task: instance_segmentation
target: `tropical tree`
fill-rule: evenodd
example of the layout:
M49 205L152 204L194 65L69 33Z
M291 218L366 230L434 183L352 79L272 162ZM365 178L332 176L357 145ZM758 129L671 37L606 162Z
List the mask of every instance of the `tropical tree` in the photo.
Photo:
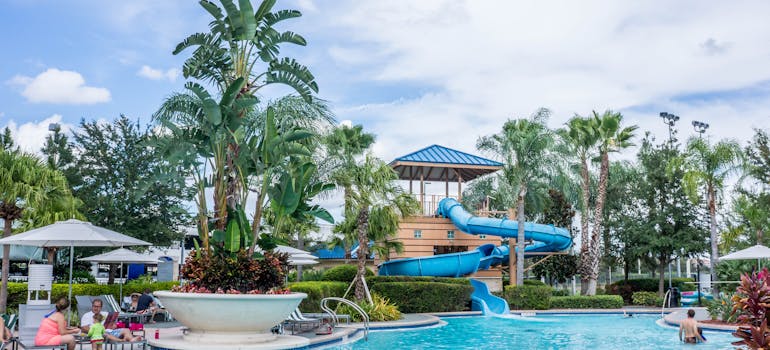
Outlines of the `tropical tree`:
M5 150L10 151L15 149L15 145L10 128L9 127L5 127L2 134L0 134L0 151Z
M352 169L349 195L352 203L351 210L345 213L346 219L354 227L357 234L358 248L356 252L358 269L355 281L355 299L361 300L368 296L364 282L366 260L369 255L369 246L370 238L376 241L381 241L395 235L401 218L416 214L419 210L419 206L415 199L403 192L397 183L397 174L387 163L371 155L366 155L364 160L356 167Z
M352 178L353 170L358 167L357 159L365 153L375 141L375 134L363 132L363 125L348 126L341 125L331 130L322 140L326 150L326 158L323 163L327 165L329 179L343 190L344 206L344 213L351 212L353 203L351 196ZM331 249L338 246L344 248L346 259L350 257L350 251L356 240L355 226L353 222L344 221L335 225L334 230L336 234L328 244Z
M550 112L546 109L540 109L528 119L509 120L504 124L501 132L479 138L477 142L478 149L495 155L504 165L500 177L500 192L512 195L506 203L510 206L515 205L515 211L518 224L516 260L516 284L523 285L524 239L524 225L526 218L525 206L528 196L532 196L537 188L541 198L545 198L548 180L544 177L557 172L559 157L553 152L556 142L556 134L546 126ZM509 250L514 252L513 241L509 240ZM513 254L510 254L509 266L513 267ZM512 277L511 284L514 282Z
M569 149L577 158L579 167L580 181L580 210L581 214L580 218L581 222L581 251L580 256L588 256L589 246L589 225L590 213L589 200L591 197L591 179L589 163L598 141L598 136L596 128L594 124L595 119L576 116L567 122L565 128L558 130L558 133L566 143ZM581 286L587 286L588 284L585 278Z
M0 154L0 218L4 220L3 237L11 236L13 227L15 221L30 218L35 218L38 225L50 224L56 221L80 217L76 207L77 201L73 200L65 178L60 172L50 169L33 155L3 150ZM8 294L8 283L10 246L4 244L3 248L2 271L2 285L0 289L0 313L6 310Z
M684 188L690 200L696 203L700 202L700 190L705 190L709 217L711 255L710 256L712 281L718 281L717 267L719 254L718 247L717 206L718 198L721 196L725 180L730 176L741 170L743 155L740 145L734 140L722 140L711 146L708 139L698 138L690 138L686 146L686 154L683 160L685 169L683 179Z
M601 114L593 110L593 125L595 134L598 140L598 150L600 161L599 177L597 186L596 207L594 208L592 233L588 243L588 256L581 256L581 280L585 281L581 288L585 292L584 295L595 295L601 256L601 240L603 229L603 213L606 199L610 165L609 158L609 153L618 152L632 146L631 140L634 136L634 132L638 126L623 127L621 123L623 118L622 114L608 110Z
M300 35L291 31L280 32L275 28L280 22L302 16L298 10L281 10L272 12L276 0L263 0L255 12L249 0L240 0L237 7L232 0L219 0L224 10L209 0L203 0L199 3L213 17L209 32L192 34L178 44L173 53L178 54L189 48L194 48L193 54L184 62L183 75L187 78L193 78L207 82L219 87L220 92L224 92L241 78L239 94L252 96L265 86L276 83L290 86L306 100L310 102L313 92L318 92L318 87L314 77L308 69L293 59L279 57L281 44L287 43L302 46L306 45L305 39Z

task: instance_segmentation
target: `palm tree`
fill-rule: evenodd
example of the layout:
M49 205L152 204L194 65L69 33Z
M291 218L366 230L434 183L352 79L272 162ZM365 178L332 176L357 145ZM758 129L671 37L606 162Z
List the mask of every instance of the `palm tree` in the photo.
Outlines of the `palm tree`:
M363 132L363 125L357 125L350 127L346 125L340 125L325 136L323 142L328 156L324 163L328 166L330 180L343 190L344 206L344 213L351 212L353 203L351 196L352 178L353 170L358 167L357 159L367 151L375 141L375 134ZM331 249L337 246L344 247L346 260L350 257L350 250L356 239L355 226L354 222L344 221L334 226L334 232L341 234L341 237L334 237L329 245Z
M581 273L588 273L587 287L582 287L585 291L585 295L595 295L601 252L601 238L603 230L603 214L606 198L610 164L609 159L609 153L618 152L633 145L630 140L634 137L634 131L638 128L636 125L623 128L621 124L623 118L622 114L608 110L600 115L593 110L593 124L598 141L600 161L600 170L598 182L596 205L594 213L594 223L589 245L588 256L581 259ZM585 276L581 275L581 280L586 280Z
M318 92L318 87L311 72L293 59L279 57L281 43L288 43L303 46L307 43L302 36L291 31L280 32L275 29L276 25L285 20L300 17L301 13L295 10L283 10L271 12L276 0L263 0L255 12L249 0L240 0L238 7L230 0L219 0L224 10L210 1L202 0L199 4L213 17L209 32L192 34L178 44L173 53L178 54L189 48L195 48L191 57L186 60L183 67L183 75L187 78L193 78L208 82L219 87L220 92L225 92L237 79L243 79L245 83L240 90L240 94L253 95L265 86L277 83L290 86L309 102L314 92ZM266 67L256 69L259 64Z
M358 244L357 256L358 268L355 280L355 298L360 301L368 295L364 283L366 259L369 255L369 242L371 237L386 239L396 233L400 219L415 214L418 210L418 206L415 200L403 192L396 182L398 178L394 170L385 162L368 154L360 165L352 169L350 188L351 210L345 213L346 219L355 223L355 230L357 234Z
M684 163L685 169L683 180L684 188L690 200L696 203L700 201L698 189L705 189L710 223L710 238L711 252L710 256L712 281L717 281L718 276L716 269L718 261L718 238L716 217L717 205L717 200L723 188L725 179L741 169L743 154L740 146L736 141L727 139L721 140L712 146L707 139L699 138L692 138L687 141Z
M593 126L594 119L575 116L566 123L566 128L557 131L561 137L567 144L570 151L576 155L578 159L579 165L581 197L580 207L581 215L581 251L580 256L587 256L589 247L589 199L591 196L591 179L588 162L595 149L598 140L598 136L596 130ZM582 286L587 286L587 280L583 280Z
M524 239L524 224L526 220L525 204L529 191L539 183L545 182L544 175L552 173L559 162L552 150L555 146L556 136L554 132L547 127L546 123L550 113L547 109L541 109L528 119L507 120L500 133L479 138L477 142L477 149L493 153L504 162L501 177L500 186L503 191L512 194L516 198L508 204L516 204L515 210L518 223L516 262L516 285L523 285ZM513 254L510 254L509 266L513 266ZM509 240L509 250L514 251L513 243ZM511 277L511 285L515 281Z
M0 151L0 217L4 222L3 238L11 235L14 221L21 220L30 220L37 226L47 225L57 221L81 216L77 210L78 201L73 198L64 176L58 171L50 169L35 156L18 152ZM0 290L0 313L5 312L7 304L10 246L6 245L3 248L2 271L2 286Z

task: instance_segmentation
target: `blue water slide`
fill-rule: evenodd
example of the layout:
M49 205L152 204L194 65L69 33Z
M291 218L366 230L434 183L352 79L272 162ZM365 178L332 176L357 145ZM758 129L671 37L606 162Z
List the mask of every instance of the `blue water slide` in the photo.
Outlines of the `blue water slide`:
M491 314L504 315L510 314L509 305L505 299L492 295L489 291L487 286L484 282L474 279L470 279L471 286L475 289L471 295L472 307L473 310L480 310L485 315Z
M479 217L471 215L457 200L450 198L444 198L439 203L437 213L442 216L449 218L457 228L464 232L475 235L482 234L504 237L517 237L518 231L518 222L515 220ZM549 225L526 222L524 226L524 234L525 240L532 240L536 242L526 247L524 252L556 252L568 249L572 243L571 235L566 229Z

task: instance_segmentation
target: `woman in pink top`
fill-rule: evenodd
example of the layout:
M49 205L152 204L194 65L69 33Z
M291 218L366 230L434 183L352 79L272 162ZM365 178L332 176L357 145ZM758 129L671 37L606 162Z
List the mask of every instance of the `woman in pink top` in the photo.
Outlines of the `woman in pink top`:
M69 308L70 304L66 298L61 298L55 305L55 311L48 315L42 320L34 341L36 346L55 345L67 345L68 350L74 350L75 346L75 340L73 334L79 333L81 329L74 327L68 327L63 312Z

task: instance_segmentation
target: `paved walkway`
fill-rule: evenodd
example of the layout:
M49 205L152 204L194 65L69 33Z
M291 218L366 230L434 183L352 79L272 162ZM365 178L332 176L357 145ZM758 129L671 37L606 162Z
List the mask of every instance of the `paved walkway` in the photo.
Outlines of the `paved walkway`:
M678 308L664 317L664 321L668 324L674 326L679 326L682 320L687 319L687 311L691 308ZM706 330L727 331L735 331L738 326L712 324L699 322L698 326ZM693 307L696 313L694 318L699 321L710 320L711 318L705 307Z

